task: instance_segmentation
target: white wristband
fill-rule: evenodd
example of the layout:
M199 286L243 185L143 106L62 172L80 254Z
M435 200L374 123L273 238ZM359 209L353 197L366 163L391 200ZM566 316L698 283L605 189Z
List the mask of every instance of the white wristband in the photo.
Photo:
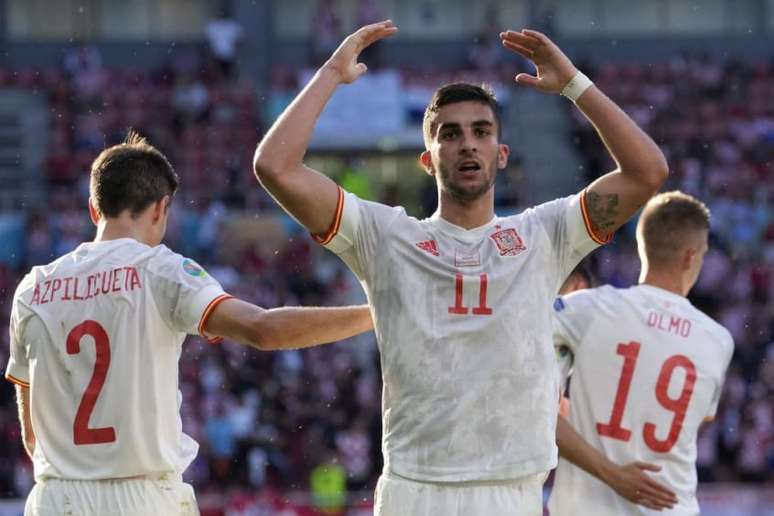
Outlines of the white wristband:
M593 83L587 76L580 71L578 71L575 75L565 86L561 91L561 95L571 100L572 102L576 102L577 100Z

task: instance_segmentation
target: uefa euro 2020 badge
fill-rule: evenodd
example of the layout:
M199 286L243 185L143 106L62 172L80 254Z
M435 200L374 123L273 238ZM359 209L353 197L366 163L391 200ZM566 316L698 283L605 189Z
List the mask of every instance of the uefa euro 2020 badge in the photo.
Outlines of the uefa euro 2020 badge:
M185 258L182 263L182 266L185 272L189 275L195 277L202 278L206 277L206 272L196 263L192 260Z

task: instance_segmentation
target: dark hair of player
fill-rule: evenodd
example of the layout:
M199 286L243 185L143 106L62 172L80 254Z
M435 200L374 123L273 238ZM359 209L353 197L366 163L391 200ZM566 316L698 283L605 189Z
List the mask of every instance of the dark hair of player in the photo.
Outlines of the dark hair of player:
M637 227L638 236L644 246L645 255L650 263L668 263L673 260L684 247L686 238L699 231L707 231L710 226L710 212L706 205L692 196L678 191L672 191L659 194L650 199L644 208Z
M94 206L102 217L116 218L128 208L132 217L136 217L151 204L158 201L167 195L172 196L178 187L178 177L170 163L163 154L135 131L130 130L124 142L103 150L94 161L91 168L90 193Z
M497 127L498 141L501 136L501 126L499 116L499 107L493 91L486 85L477 85L459 82L445 85L436 90L424 113L423 124L423 132L426 145L432 140L437 128L435 121L440 108L450 104L469 101L480 102L486 104L491 108Z

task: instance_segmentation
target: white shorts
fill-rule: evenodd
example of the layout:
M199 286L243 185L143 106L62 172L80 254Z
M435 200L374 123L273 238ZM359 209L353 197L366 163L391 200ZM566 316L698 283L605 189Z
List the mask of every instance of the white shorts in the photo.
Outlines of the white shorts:
M30 493L26 502L24 516L59 516L63 515L86 516L200 516L193 489L189 484L183 483L179 476L171 474L152 479L144 478L81 481L49 478L36 483Z
M511 481L443 483L419 482L391 474L382 474L376 486L374 516L542 516L543 510L542 487L547 475L543 473Z

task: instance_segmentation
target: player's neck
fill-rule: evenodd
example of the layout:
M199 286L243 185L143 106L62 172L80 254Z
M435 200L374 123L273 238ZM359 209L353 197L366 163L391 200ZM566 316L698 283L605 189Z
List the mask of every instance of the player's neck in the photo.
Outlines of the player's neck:
M687 296L687 292L683 284L682 276L654 270L644 270L640 277L640 284L650 285L673 293L683 297Z
M96 242L114 240L122 238L130 238L142 243L148 244L146 232L138 224L129 222L118 218L117 219L101 220L97 227L97 232L94 241Z
M494 217L493 200L493 188L488 193L478 199L471 201L462 201L443 193L439 197L439 213L441 218L450 223L465 229L473 229L487 224Z

